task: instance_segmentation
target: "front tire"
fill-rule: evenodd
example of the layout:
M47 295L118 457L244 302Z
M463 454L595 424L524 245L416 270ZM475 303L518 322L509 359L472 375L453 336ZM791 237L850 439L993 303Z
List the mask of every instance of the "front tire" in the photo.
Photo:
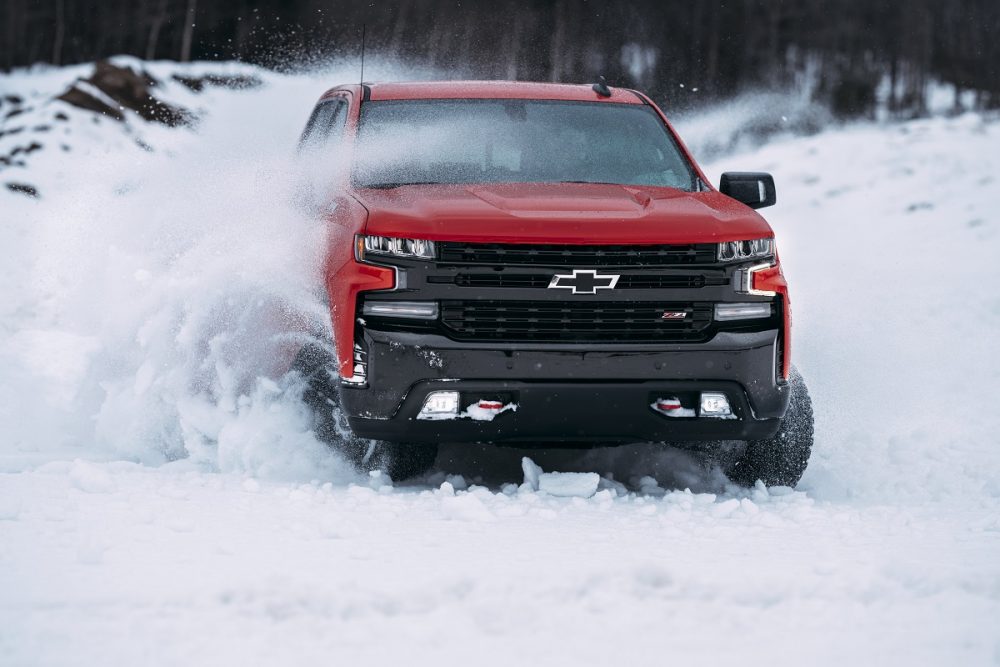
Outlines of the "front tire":
M730 480L743 486L753 486L759 479L767 486L783 486L794 487L801 478L807 466L814 439L814 420L811 400L803 379L796 369L792 368L789 380L790 398L788 409L776 434L771 439L748 441L742 455L726 474Z
M355 467L360 472L382 470L394 481L400 481L424 474L433 466L438 452L438 444L418 444L375 441L359 438L353 434L341 409L337 377L329 355L314 349L302 351L296 361L296 367L306 379L307 386L303 394L303 400L312 411L316 436Z

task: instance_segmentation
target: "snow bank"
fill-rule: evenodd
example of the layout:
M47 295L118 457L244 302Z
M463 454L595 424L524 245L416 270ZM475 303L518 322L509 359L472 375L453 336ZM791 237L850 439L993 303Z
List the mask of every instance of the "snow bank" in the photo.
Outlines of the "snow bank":
M361 485L246 480L241 474L202 474L169 466L153 467L96 463L115 491L89 494L71 485L65 463L0 478L0 496L31 499L0 517L0 583L2 587L0 650L9 664L301 664L327 660L332 654L345 663L438 664L468 653L481 665L516 665L526 654L544 655L547 666L643 661L659 651L682 663L775 665L775 647L815 665L867 664L884 655L903 665L991 665L996 649L998 524L995 512L971 506L956 517L926 507L830 505L798 492L757 489L726 496L672 490L659 497L601 491L591 500L536 493L493 493L481 487L380 491Z
M522 488L527 490L538 491L556 497L573 497L588 498L593 496L597 491L601 480L597 473L552 472L546 473L528 457L523 457L522 462L524 477Z

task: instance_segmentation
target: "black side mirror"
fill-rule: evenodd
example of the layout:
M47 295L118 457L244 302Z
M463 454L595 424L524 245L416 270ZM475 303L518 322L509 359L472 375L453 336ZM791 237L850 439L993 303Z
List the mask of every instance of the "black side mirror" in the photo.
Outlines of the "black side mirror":
M776 191L774 181L771 174L760 172L729 172L722 174L720 181L720 192L755 209L771 206L776 203Z

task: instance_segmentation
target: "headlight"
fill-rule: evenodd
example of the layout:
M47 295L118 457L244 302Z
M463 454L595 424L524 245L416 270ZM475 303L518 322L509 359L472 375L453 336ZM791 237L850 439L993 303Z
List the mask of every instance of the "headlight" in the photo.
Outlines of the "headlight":
M768 257L773 255L773 238L762 238L753 240L725 242L718 245L718 257L719 261L727 262L757 259Z
M368 255L391 256L416 259L433 259L435 255L435 247L432 241L413 239L404 239L379 236L357 236L357 243L358 259L362 260Z

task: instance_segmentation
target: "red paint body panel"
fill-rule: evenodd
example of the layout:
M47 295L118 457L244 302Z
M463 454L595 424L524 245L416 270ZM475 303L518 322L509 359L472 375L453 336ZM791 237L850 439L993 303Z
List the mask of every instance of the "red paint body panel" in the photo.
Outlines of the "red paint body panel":
M791 305L788 290L788 285L781 268L780 257L772 267L754 272L751 288L758 290L776 292L783 300L783 358L782 377L787 380L790 374L791 358L791 326L792 320Z
M353 345L356 301L358 292L381 289L392 289L395 285L395 274L392 269L356 262L354 252L354 239L361 231L366 215L364 208L350 197L340 197L332 202L332 212L328 217L328 250L326 268L326 285L329 297L335 349L341 375L348 378L353 375Z
M389 190L358 190L353 194L370 213L364 233L436 240L517 243L608 244L652 244L716 242L772 236L771 228L756 212L717 192L690 193L670 188L588 184L494 184L490 185L427 185L407 186Z

